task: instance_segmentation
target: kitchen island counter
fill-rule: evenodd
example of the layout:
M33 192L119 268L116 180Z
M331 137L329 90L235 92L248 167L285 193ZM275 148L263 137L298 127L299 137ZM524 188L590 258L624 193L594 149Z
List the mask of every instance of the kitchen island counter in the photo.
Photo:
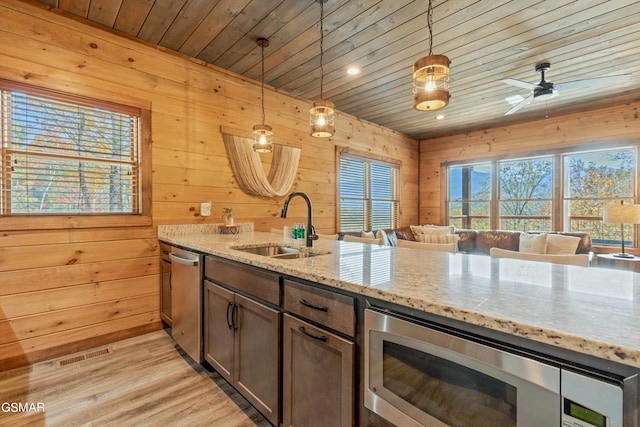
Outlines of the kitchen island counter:
M304 243L285 243L278 233L248 232L232 235L208 233L188 233L159 229L159 239L165 242L357 294L433 314L636 367L640 365L640 273L599 268L569 266L505 259L499 260L481 255L453 254L340 241L318 240L313 250L323 255L294 259L277 259L238 250L233 247L271 243L302 247Z

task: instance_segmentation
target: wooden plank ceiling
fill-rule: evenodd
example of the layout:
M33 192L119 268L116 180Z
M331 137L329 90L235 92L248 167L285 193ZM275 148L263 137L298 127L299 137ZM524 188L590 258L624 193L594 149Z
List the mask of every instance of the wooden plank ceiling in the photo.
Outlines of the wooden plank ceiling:
M433 0L433 53L447 55L452 62L451 70L450 105L436 112L419 112L412 108L412 69L414 61L428 54L427 0L328 0L324 5L324 98L333 101L339 110L420 139L475 130L626 102L640 98L640 0ZM260 37L269 38L270 44L265 50L265 84L306 99L320 99L320 2L308 0L40 0L50 6L259 81L261 77L261 52L255 41ZM533 83L541 81L534 65L541 62L552 63L545 80L556 83L621 74L631 74L627 82L565 91L546 101L536 100L512 115L505 115L514 101L528 96L531 91L502 83L500 79L511 78ZM345 72L351 66L360 67L360 74L353 76ZM438 113L446 115L442 120L434 119Z

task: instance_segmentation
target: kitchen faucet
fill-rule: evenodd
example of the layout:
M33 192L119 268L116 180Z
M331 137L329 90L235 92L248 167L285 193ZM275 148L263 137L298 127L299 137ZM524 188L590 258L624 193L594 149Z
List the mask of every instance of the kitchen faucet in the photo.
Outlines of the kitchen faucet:
M306 247L313 247L313 241L319 239L315 232L315 228L312 222L312 205L310 200L308 196L303 192L294 192L289 195L285 201L282 209L280 217L282 218L286 218L289 204L292 198L296 196L302 197L306 201L307 207L307 218Z

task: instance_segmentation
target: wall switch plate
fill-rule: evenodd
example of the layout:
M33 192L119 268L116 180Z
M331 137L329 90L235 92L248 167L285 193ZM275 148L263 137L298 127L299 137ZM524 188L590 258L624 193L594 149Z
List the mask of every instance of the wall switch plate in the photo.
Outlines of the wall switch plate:
M205 202L201 203L200 211L200 215L203 216L210 216L211 214L211 202L209 201L210 202Z

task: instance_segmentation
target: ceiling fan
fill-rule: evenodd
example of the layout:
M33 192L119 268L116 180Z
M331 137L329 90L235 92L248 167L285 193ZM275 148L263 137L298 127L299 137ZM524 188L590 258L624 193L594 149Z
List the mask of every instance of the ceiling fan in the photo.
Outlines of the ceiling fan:
M514 79L503 79L502 82L513 86L530 90L531 94L504 114L509 115L517 111L534 100L546 100L557 95L559 90L566 90L584 88L599 85L616 84L626 81L630 78L630 74L610 76L579 80L556 84L545 80L545 72L550 69L550 63L544 62L536 65L535 70L541 74L541 80L538 84L534 84Z

